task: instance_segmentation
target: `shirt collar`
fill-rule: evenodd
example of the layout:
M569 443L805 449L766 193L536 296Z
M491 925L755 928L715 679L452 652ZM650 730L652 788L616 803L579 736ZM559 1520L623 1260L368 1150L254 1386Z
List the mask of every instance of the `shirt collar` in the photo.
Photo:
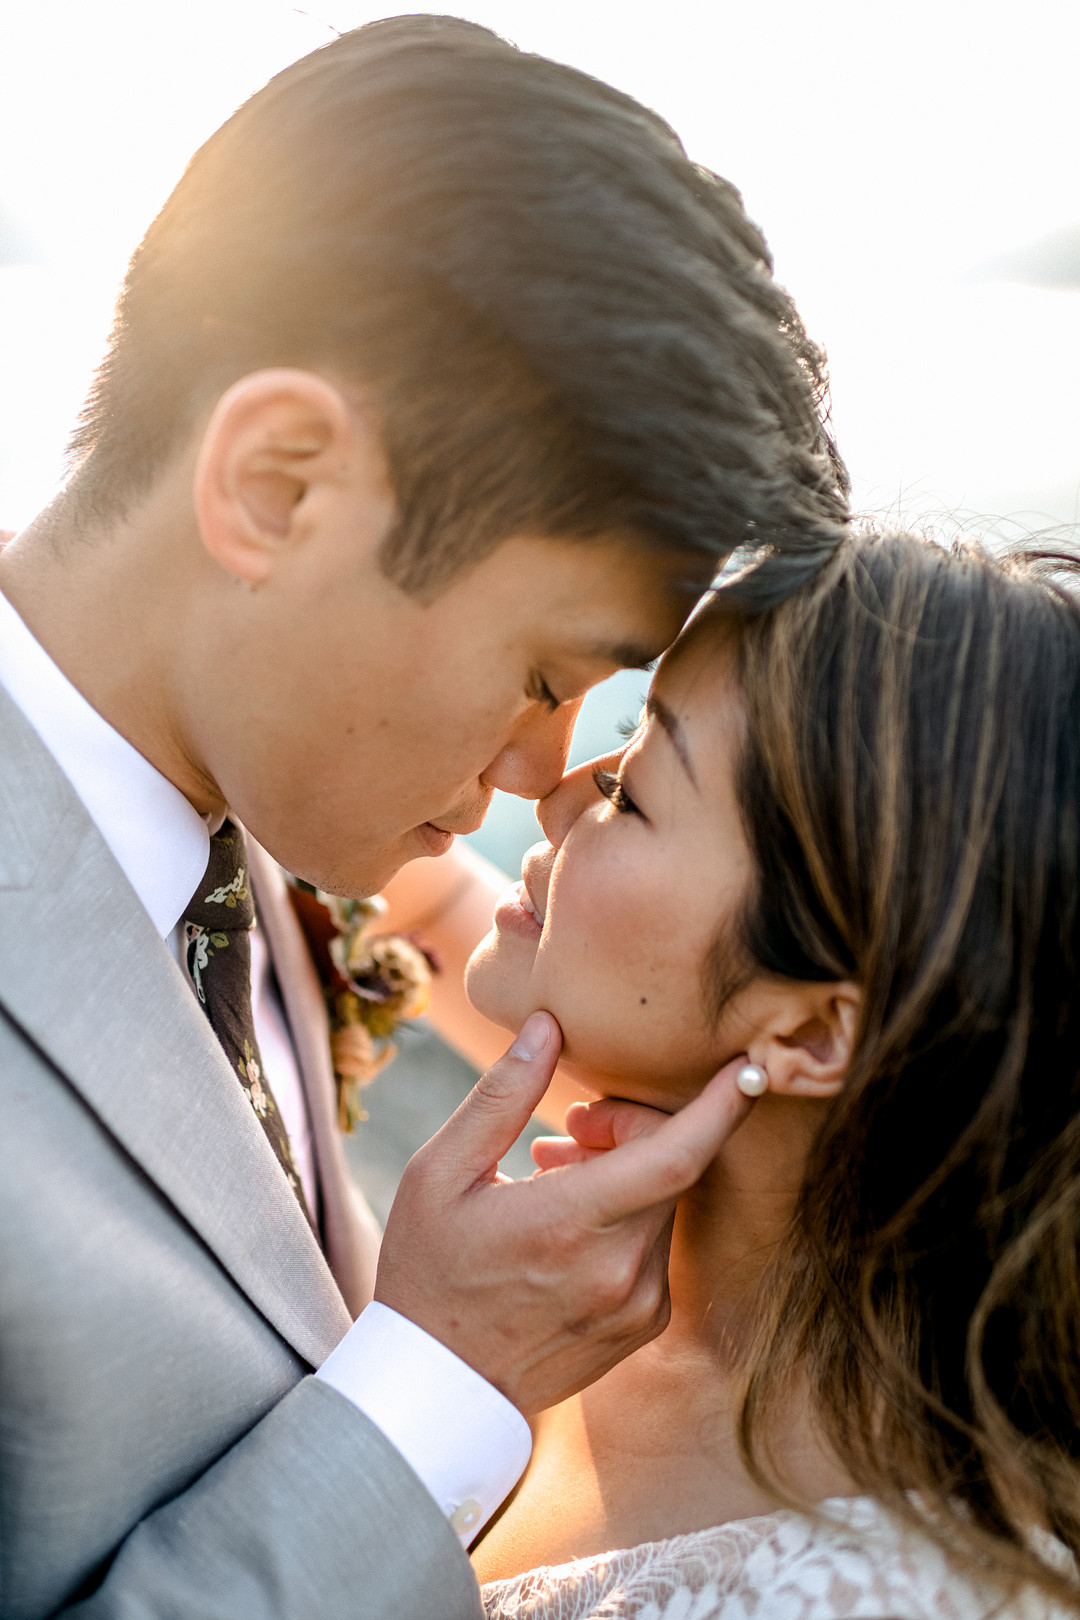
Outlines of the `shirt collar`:
M181 792L92 708L36 640L10 603L0 594L0 683L36 731L72 786L162 938L169 936L207 868L210 835L203 819Z

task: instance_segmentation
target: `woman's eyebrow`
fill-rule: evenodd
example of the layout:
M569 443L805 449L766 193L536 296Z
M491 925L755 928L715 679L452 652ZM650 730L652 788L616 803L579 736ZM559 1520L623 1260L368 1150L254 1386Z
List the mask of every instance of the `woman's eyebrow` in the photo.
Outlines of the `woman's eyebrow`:
M650 692L646 704L646 714L657 721L670 738L680 761L688 777L696 790L699 786L689 755L684 731L673 711L660 699Z

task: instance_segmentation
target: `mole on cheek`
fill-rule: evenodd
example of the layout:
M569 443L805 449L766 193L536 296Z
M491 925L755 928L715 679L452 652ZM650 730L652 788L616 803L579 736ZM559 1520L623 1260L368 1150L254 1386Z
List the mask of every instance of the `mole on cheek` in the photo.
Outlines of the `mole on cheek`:
M648 999L644 996L640 996L640 1004L645 1005Z

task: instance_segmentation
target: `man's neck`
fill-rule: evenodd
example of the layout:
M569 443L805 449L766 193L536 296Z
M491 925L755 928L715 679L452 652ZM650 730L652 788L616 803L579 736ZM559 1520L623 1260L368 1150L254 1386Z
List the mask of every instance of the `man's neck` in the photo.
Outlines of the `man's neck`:
M144 509L136 520L93 531L78 528L62 496L0 553L0 589L49 656L93 708L182 792L201 814L220 814L225 808L215 784L198 768L179 723L172 685L182 639L184 589L175 535L154 530L154 509Z

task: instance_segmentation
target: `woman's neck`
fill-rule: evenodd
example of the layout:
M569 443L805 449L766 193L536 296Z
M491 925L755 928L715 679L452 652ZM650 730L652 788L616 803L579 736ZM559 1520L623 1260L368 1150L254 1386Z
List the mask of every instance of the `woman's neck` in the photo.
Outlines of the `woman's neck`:
M665 1537L775 1510L779 1498L749 1474L735 1430L743 1359L758 1288L794 1211L819 1106L768 1096L760 1100L700 1183L678 1203L669 1266L672 1313L667 1330L618 1365L597 1383L539 1418L531 1466L517 1495L472 1555L481 1579L494 1579L542 1564ZM798 1389L785 1401L774 1454L788 1484L811 1499L851 1492L851 1484L820 1446L804 1391Z
M744 1341L752 1306L768 1265L790 1223L804 1175L807 1157L823 1104L765 1095L699 1182L680 1201L674 1226L669 1272L673 1316L667 1334L684 1348L694 1340L712 1355L729 1362Z

